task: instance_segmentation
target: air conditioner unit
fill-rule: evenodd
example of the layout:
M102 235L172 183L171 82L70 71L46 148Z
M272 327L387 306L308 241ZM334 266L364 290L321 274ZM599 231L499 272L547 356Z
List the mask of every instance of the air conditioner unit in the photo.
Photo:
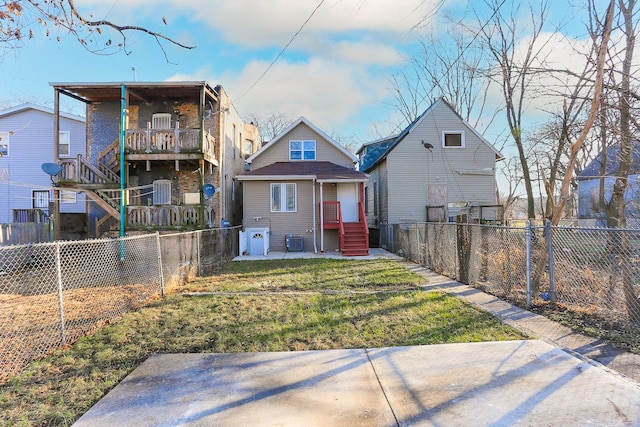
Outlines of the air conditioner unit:
M200 204L200 193L194 192L192 193L183 193L182 196L182 200L183 204L187 205L192 204Z

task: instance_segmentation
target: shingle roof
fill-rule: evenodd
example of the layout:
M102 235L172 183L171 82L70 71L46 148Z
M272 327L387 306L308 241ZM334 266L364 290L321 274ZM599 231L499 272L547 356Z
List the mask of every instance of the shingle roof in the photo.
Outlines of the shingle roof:
M249 176L255 177L262 176L313 176L320 180L328 180L332 179L343 180L365 180L369 177L364 173L326 161L301 161L299 162L277 162L261 168L247 172L238 177Z

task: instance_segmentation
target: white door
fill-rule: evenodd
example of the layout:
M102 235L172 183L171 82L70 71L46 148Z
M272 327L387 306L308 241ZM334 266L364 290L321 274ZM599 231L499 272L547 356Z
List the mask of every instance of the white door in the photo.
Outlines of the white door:
M358 222L358 183L350 183L348 184L337 184L337 198L340 204L343 222Z

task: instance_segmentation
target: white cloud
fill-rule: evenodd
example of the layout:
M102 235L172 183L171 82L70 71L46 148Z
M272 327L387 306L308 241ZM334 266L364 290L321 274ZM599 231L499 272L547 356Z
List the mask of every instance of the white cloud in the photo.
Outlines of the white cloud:
M366 74L358 67L348 66L320 59L312 59L308 61L294 63L282 61L276 63L267 75L252 89L244 95L242 94L259 78L269 64L259 61L250 62L240 73L229 69L220 75L216 75L207 70L200 70L190 75L173 75L172 80L205 80L213 82L221 82L241 114L255 113L259 114L282 113L292 117L304 116L323 129L334 129L348 122L351 117L383 96L380 90L383 85L383 78Z

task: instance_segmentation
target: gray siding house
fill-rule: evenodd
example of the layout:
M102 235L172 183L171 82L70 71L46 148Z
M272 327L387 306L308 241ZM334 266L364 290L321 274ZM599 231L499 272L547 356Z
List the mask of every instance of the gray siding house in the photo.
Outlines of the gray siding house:
M85 118L67 113L60 113L59 132L59 152L54 156L54 110L42 106L26 103L0 111L0 223L29 222L46 221L53 195L51 178L42 169L42 164L55 162L57 158L68 159L85 154ZM78 214L83 217L86 210L85 196L69 189L60 193L60 209L62 214Z
M455 221L458 215L465 215L468 222L501 221L501 210L497 205L496 162L503 158L500 152L463 119L445 100L439 99L398 135L366 143L358 151L360 170L370 175L365 191L365 208L373 245L382 226L389 224L435 221ZM380 242L385 245L384 236Z

